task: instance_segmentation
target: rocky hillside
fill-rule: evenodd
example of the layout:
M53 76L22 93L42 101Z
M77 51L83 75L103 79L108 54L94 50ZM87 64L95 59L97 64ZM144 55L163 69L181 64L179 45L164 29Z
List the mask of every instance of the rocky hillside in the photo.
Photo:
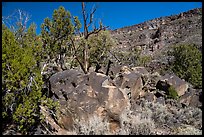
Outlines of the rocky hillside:
M151 73L147 71L145 67L134 67L130 68L126 66L119 66L115 67L111 67L110 72L107 76L102 72L91 71L85 75L81 69L71 69L56 73L50 77L48 89L50 97L59 102L60 106L59 111L55 112L41 105L41 112L45 117L46 122L41 124L30 134L41 135L47 134L52 135L68 135L72 134L79 135L110 135L108 134L117 135L169 135L173 134L178 135L202 135L202 89L193 89L191 85L174 74L166 74L163 76L158 73ZM2 133L5 135L12 134L18 134L11 128ZM175 91L177 95L175 99Z
M143 51L142 53L146 55L150 55L154 56L157 55L172 45L184 43L193 44L195 44L202 48L202 8L196 8L180 14L166 17L162 17L158 18L135 25L122 28L114 30L111 33L113 37L116 41L118 47L117 48L118 50L125 49L127 50L132 47L136 47L142 49Z
M52 114L54 113L48 112L42 105L41 110L46 117L47 124L50 124L52 128L49 130L44 129L44 127L39 127L35 134L89 134L100 134L104 135L109 134L116 134L137 135L139 134L146 135L193 134L201 134L202 124L202 90L193 89L190 84L176 76L175 74L167 74L162 76L158 73L150 73L143 67L137 67L129 68L126 66L118 66L110 68L110 73L113 74L113 77L108 76L103 73L91 72L84 74L81 70L75 69L68 70L56 73L49 78L50 84L51 97L60 103L60 113ZM169 89L170 85L174 88L178 95L178 99L173 99L171 94L172 90ZM56 115L56 119L51 118Z

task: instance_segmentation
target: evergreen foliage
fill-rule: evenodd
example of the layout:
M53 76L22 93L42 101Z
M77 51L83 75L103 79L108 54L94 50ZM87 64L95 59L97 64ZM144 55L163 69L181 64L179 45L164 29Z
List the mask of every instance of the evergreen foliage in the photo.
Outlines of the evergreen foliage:
M17 40L13 33L4 25L2 25L2 115L4 123L11 122L11 124L15 124L17 129L24 134L26 134L30 131L35 128L35 127L41 120L40 105L48 105L44 103L48 98L43 95L41 91L43 82L39 67L38 67L37 63L40 59L40 58L37 52L39 51L38 46L40 45L36 45L33 35L35 31L31 29L33 25L31 25L26 33L25 37L23 39L23 47ZM50 103L53 107L58 106L53 101Z
M137 48L132 48L128 51L121 51L123 50L119 51L113 51L114 54L118 61L124 65L132 66L136 66L141 65L140 60L141 52L142 51Z
M102 66L107 65L108 61L110 55L109 52L114 43L113 44L113 40L112 40L109 32L107 31L102 31L100 32L96 35L91 36L88 41L88 44L90 49L89 53L90 51L90 57L89 61L90 67L93 63L97 63Z
M170 98L174 99L178 99L178 97L179 97L177 92L173 86L171 84L168 89L168 92L167 97Z
M202 55L201 51L198 50L195 45L179 45L172 48L174 49L170 52L168 53L173 56L174 56L174 60L171 68L179 77L184 79L192 84L197 88L202 88Z
M47 62L54 61L57 65L61 65L61 68L64 62L62 61L64 60L63 56L66 52L68 48L68 41L70 37L74 34L74 31L75 27L72 22L72 18L70 12L65 10L65 8L61 6L60 5L59 9L55 10L54 11L51 19L47 18L44 19L44 21L41 26L42 31L41 32L43 44L44 52L44 58L47 59ZM75 28L79 28L81 26L77 24ZM76 17L76 21L78 21L77 19Z
M142 66L146 67L146 66L150 61L151 63L151 56L141 56L140 54L138 61L138 65L142 65Z

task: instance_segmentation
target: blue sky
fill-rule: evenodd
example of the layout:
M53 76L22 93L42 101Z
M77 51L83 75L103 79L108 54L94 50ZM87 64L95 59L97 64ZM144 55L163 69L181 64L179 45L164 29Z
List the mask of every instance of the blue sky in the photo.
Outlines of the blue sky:
M129 26L144 22L145 21L160 17L168 16L180 13L191 9L203 7L201 2L90 2L86 4L89 12L94 4L98 6L97 10L94 16L97 23L101 19L104 25L109 26L111 30L127 26ZM27 12L32 15L31 19L28 24L35 22L37 25L37 32L39 35L40 31L40 26L44 19L47 17L51 18L53 13L54 9L58 9L59 6L64 6L66 10L69 10L73 16L78 16L82 23L81 6L81 2L2 2L2 16L7 16L14 12L17 8Z

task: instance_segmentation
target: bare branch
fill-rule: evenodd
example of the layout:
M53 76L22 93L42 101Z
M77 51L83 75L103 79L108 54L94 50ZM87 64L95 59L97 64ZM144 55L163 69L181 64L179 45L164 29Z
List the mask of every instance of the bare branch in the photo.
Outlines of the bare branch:
M107 30L105 29L109 27L103 26L103 25L100 21L99 26L100 24L99 28L95 28L97 27L95 26L93 31L89 32L89 30L88 29L91 24L93 24L93 19L94 13L95 13L97 8L95 6L93 7L89 17L91 18L89 18L89 22L87 25L87 22L88 14L86 14L85 9L85 4L86 3L82 2L82 12L84 24L84 31L83 36L85 40L88 40L89 36L93 34L98 34L100 31L105 30ZM80 64L81 67L84 71L86 73L88 72L89 62L89 57L90 59L89 54L90 54L89 47L88 43L86 43L84 44L83 57L83 64L77 59L79 58L76 58Z
M22 12L19 8L18 10L19 16L19 22L22 22Z
M76 54L78 49L77 50L73 39L71 37L70 39L72 43L72 45L74 49L74 57L77 61L85 74L87 74L87 71L84 66L82 62L81 62Z
M83 18L85 22L86 25L87 17L85 10L85 5L83 1L82 4L82 10Z
M88 33L87 22L88 15L86 15L85 9L85 5L83 1L82 3L82 11L84 24L84 35L85 37Z
M17 32L17 31L20 25L21 28L22 27L23 30L21 31L25 31L26 30L26 26L31 17L31 15L30 15L26 12L19 9L17 10L16 10L10 15L6 17L2 17L2 23L8 26L13 32Z
M31 16L24 12L25 13L23 13L25 17L24 26L25 28L28 21L29 21Z
M85 17L87 17L85 19L87 23L88 16L88 12Z
M88 25L86 26L88 27L92 24L93 20L94 13L96 12L96 7L93 7L92 12L90 14L90 20Z
M119 62L121 62L114 54L109 51L108 52Z
M105 30L110 27L108 26L103 27L105 26L102 26L102 27L94 30L88 33L86 37L85 38L85 39L89 39L87 38L92 34L98 34L100 31Z

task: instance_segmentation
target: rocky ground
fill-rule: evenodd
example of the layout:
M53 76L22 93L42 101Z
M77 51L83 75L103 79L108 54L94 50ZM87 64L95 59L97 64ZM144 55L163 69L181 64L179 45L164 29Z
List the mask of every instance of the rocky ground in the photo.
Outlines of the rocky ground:
M56 118L52 117L53 113L46 111L46 108L41 107L42 111L46 117L47 123L44 125L50 125L50 129L44 129L40 126L34 134L129 134L159 135L164 134L164 135L175 134L202 134L202 102L201 98L202 94L202 89L193 89L191 85L178 77L174 74L167 74L162 76L158 73L150 73L143 67L137 67L129 68L126 66L116 66L111 68L108 76L99 70L99 73L93 71L87 74L83 74L81 70L76 69L68 70L56 73L49 78L51 95L53 99L60 102L60 112L55 114ZM167 97L167 86L172 85L176 90L179 96L178 100Z

